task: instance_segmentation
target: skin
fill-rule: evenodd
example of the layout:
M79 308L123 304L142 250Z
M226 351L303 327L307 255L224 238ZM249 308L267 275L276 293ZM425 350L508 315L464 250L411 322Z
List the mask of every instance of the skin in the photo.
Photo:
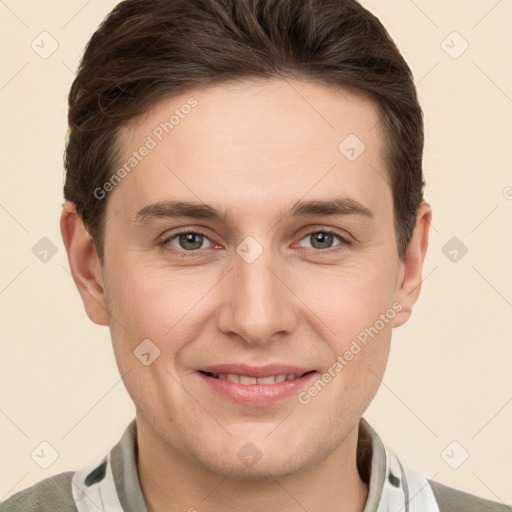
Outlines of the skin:
M124 129L119 137L122 164L171 113L193 96L199 104L108 195L103 266L71 202L63 206L61 227L72 273L90 320L110 327L117 364L136 409L139 449L138 474L149 511L189 510L208 511L363 511L369 488L360 478L355 464L359 420L376 393L387 362L392 330L407 321L420 292L431 214L430 206L424 202L419 209L413 235L403 261L398 256L393 221L392 195L383 158L383 139L376 104L362 95L310 82L278 80L255 80L233 84L215 85L165 100ZM305 366L324 374L362 331L396 304L402 309L306 406L293 396L266 407L251 407L232 403L209 389L195 371L209 364L244 362L254 365L277 363ZM227 219L153 218L137 223L136 213L149 204L168 200L205 202L227 213ZM296 201L323 200L348 197L374 212L372 217L354 213L340 216L314 215L298 218L285 215ZM352 163L337 148L348 134L356 134L367 149ZM142 365L132 351L148 337L162 351L150 366ZM247 263L235 250L247 236L253 237L264 251L253 263ZM261 459L249 469L236 454L249 441L261 452ZM202 232L200 249L181 244L175 234L184 228ZM348 244L335 236L322 244L313 235L328 227L351 240Z

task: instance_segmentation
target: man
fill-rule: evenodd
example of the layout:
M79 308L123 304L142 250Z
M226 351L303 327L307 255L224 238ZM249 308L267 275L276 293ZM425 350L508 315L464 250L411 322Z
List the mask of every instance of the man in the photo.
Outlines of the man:
M423 200L422 152L423 132L422 116L410 70L379 21L354 0L128 0L119 4L94 34L87 48L69 96L69 134L61 230L72 273L90 320L109 327L118 366L137 413L117 446L94 466L52 477L8 499L1 509L50 511L284 511L363 512L506 511L508 507L453 490L415 473L390 452L362 416L378 390L386 365L393 328L406 323L420 292L432 208Z

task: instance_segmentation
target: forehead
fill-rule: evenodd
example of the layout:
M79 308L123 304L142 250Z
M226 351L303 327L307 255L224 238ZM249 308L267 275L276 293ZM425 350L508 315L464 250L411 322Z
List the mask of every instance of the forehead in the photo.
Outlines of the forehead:
M119 167L124 166L129 171L113 191L111 199L114 204L130 205L131 211L152 202L174 199L216 203L221 209L240 208L240 215L254 212L255 207L265 204L267 208L280 207L308 195L310 199L335 194L353 197L362 203L374 203L374 210L389 207L381 202L392 199L383 158L384 149L377 105L364 95L315 83L290 80L255 80L243 82L220 84L196 90L162 101L121 131L119 139L120 155ZM130 159L134 166L126 165Z

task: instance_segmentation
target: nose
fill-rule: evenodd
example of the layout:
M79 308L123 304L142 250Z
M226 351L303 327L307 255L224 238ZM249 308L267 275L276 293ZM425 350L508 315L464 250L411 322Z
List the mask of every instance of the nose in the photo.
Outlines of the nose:
M255 345L265 344L278 337L293 332L298 322L298 299L293 293L293 286L286 282L286 273L282 263L272 256L270 249L266 249L256 260L249 263L241 257L236 254L233 270L227 275L228 279L225 283L225 300L218 316L218 328L224 333L238 336L248 344Z

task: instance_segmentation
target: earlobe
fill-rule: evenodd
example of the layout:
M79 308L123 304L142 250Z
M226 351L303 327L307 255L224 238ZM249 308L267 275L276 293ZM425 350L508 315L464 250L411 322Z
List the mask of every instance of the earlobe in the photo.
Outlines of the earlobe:
M104 295L102 269L94 245L83 224L82 220L78 215L73 203L66 201L63 206L60 222L61 233L66 250L72 275L82 299L88 316L92 321L100 325L108 325L108 315Z
M393 327L397 327L404 324L410 318L414 305L419 297L422 281L422 269L428 246L428 239L432 213L430 205L424 202L420 206L417 212L415 225L411 239L407 247L399 276L399 281L397 287L396 299L402 306L400 311L396 316L393 323Z

